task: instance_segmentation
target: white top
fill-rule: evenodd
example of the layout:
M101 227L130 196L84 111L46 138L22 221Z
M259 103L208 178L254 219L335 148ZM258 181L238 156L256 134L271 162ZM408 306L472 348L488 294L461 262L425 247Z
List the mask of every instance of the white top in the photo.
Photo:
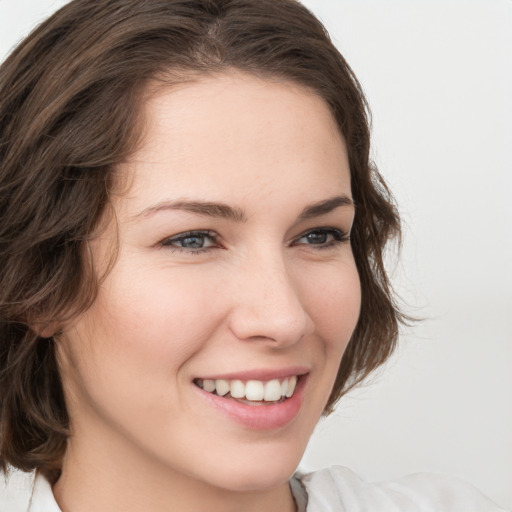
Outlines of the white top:
M346 467L336 466L304 475L297 474L291 483L299 512L473 512L506 512L468 483L456 478L424 473L411 474L397 480L374 483L365 482Z
M469 484L455 478L422 473L410 475L398 480L376 483L369 483L362 480L347 468L337 466L307 474L295 474L290 483L298 508L298 512L495 512L506 512ZM0 476L0 512L62 512L55 501L49 482L43 477L14 472L8 478L6 483L5 477Z

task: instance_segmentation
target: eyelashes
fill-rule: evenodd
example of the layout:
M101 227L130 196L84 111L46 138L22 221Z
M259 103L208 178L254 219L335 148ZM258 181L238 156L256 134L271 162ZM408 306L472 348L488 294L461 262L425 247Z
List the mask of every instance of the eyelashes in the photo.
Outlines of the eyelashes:
M195 230L182 233L172 237L164 239L159 245L163 248L170 249L175 252L195 255L222 248L219 235L215 232L210 230ZM350 237L348 233L337 228L331 227L321 227L309 230L293 240L290 246L298 246L303 245L308 246L316 250L323 250L335 247L339 245L350 241Z
M205 252L211 249L220 248L218 242L219 236L215 232L208 230L202 231L191 231L179 234L173 237L166 239L159 244L163 247L172 249L175 252L186 252L194 254Z
M349 235L345 232L336 228L317 228L310 230L297 239L296 240L293 245L295 245L303 239L310 243L305 244L315 246L319 249L322 249L332 247L344 242L348 242L350 239Z

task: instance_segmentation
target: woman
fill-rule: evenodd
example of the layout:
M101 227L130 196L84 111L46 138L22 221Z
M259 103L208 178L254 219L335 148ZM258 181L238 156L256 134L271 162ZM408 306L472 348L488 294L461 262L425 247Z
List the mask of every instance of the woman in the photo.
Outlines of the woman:
M318 21L294 0L149 0L144 2L76 0L59 11L20 44L3 65L0 76L1 245L0 450L3 465L38 471L29 501L19 505L31 511L132 510L379 510L499 510L469 486L420 476L378 486L366 485L343 467L292 478L316 422L344 394L391 355L403 316L395 305L382 260L385 244L399 233L399 219L387 187L369 161L369 136L365 101L356 79ZM7 484L4 502L24 501Z

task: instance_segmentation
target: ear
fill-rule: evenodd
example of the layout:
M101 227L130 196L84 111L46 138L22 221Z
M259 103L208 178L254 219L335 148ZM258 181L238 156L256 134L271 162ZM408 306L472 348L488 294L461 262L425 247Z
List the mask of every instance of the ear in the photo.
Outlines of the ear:
M23 323L36 335L41 338L52 338L57 335L62 326L62 321L59 321L58 315L52 311L40 306L35 306L26 311L23 316Z
M46 325L41 329L35 332L42 338L51 338L55 336L58 332L59 328L56 323L52 323Z
M51 338L55 336L59 332L60 326L57 321L51 322L33 321L35 322L29 322L29 326L31 330L41 338Z

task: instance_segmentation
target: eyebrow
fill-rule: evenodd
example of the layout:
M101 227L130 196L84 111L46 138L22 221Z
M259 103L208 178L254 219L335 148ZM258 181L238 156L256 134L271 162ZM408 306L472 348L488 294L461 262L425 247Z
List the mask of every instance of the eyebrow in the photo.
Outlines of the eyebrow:
M243 210L239 208L234 207L221 203L198 201L179 200L175 201L165 201L150 207L132 217L137 220L140 217L147 217L162 211L175 210L181 210L209 217L222 218L238 222L246 222L247 218Z
M148 217L156 213L164 211L181 210L208 217L227 219L239 223L247 222L247 216L242 208L234 207L221 203L200 201L178 200L176 201L164 201L148 208L133 216L133 220L143 217ZM306 206L299 215L299 220L305 220L326 214L342 206L354 206L353 200L348 195L340 195L324 200L316 202Z
M349 206L354 207L354 202L350 197L346 195L340 195L324 200L311 204L305 207L299 216L299 220L305 220L319 216L329 213L339 207L345 206Z

